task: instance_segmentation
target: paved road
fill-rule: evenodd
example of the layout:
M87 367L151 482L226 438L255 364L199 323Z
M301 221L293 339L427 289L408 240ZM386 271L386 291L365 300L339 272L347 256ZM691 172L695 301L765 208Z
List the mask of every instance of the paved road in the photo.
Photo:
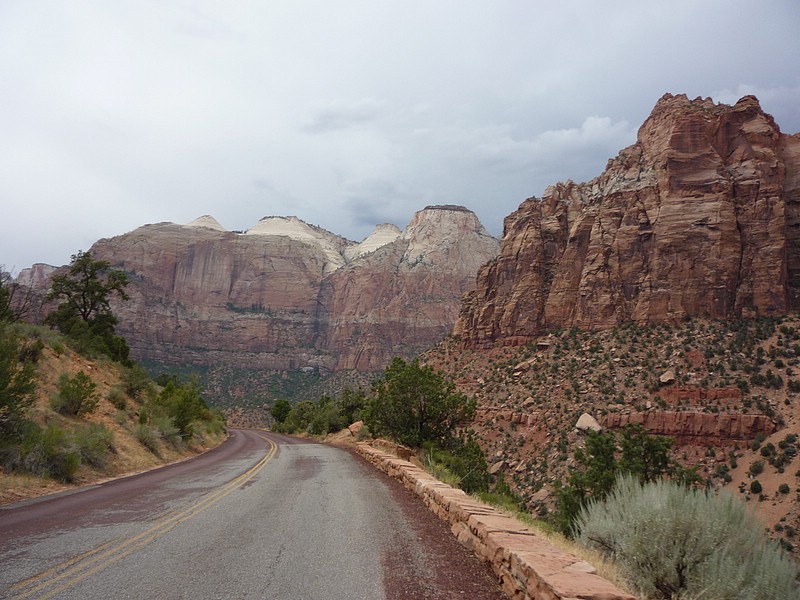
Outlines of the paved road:
M442 524L422 523L429 517L407 493L358 458L341 449L252 430L232 430L231 438L217 449L192 460L144 474L37 501L0 508L0 598L126 599L241 598L309 599L456 598L503 598L483 567L462 552Z

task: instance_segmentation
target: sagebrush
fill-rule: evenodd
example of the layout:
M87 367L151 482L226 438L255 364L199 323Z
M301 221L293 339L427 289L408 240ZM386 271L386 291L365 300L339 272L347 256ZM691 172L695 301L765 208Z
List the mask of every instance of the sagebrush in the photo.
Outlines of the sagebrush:
M775 545L767 539L763 526L743 502L727 493L716 494L666 481L643 484L631 476L621 476L605 500L589 504L579 516L581 542L610 556L623 570L634 586L647 598L706 600L766 600L800 598L795 580L797 573L796 565Z

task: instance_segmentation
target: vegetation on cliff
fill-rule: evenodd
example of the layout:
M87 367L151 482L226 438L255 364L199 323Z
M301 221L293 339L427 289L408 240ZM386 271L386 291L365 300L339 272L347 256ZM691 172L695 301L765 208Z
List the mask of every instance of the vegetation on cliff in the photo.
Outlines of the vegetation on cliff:
M643 426L657 440L672 439L670 462L684 468L695 467L704 488L726 489L748 503L783 547L794 553L800 516L796 492L800 487L797 463L800 422L800 319L795 315L735 320L682 319L676 322L646 325L628 323L605 331L554 330L526 345L465 351L453 337L425 355L423 360L453 378L459 390L478 399L475 428L494 473L503 476L527 510L544 518L559 519L559 485L569 488L573 474L585 472L583 457L592 452L591 435L575 428L582 413L593 415L606 432L618 432L633 423ZM621 450L619 438L615 444L617 459Z
M117 361L128 364L129 348L124 338L115 334L115 328L118 322L110 307L111 296L115 295L124 300L128 299L125 289L129 282L127 275L122 271L110 268L109 261L93 259L90 252L80 251L73 256L67 272L53 276L50 290L44 301L59 301L57 308L46 317L45 323L56 328L69 338L73 345L82 352L106 355Z
M90 321L83 321L78 300L67 294L52 323L65 325L66 335L44 327L17 322L14 310L0 312L6 316L0 323L0 501L9 501L52 488L49 480L60 482L86 481L152 466L220 442L224 433L224 422L220 414L209 409L195 384L171 380L160 385L150 379L143 370L128 360L124 345L114 341L113 315L105 309L104 297L112 288L94 281L90 275L70 293L79 296L92 288L96 303L87 313ZM0 284L0 302L13 296ZM98 265L88 265L86 273L101 272L92 270Z

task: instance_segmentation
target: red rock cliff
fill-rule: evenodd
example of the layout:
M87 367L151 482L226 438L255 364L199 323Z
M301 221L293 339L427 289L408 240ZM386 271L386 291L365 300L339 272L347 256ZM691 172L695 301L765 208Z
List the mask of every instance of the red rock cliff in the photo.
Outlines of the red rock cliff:
M786 136L753 96L744 97L733 106L715 104L712 100L665 95L639 130L637 142L609 162L603 174L584 184L564 183L548 188L543 198L530 198L505 220L500 256L479 271L476 290L467 295L454 331L468 347L523 344L546 330L560 327L607 328L623 321L655 322L678 319L686 315L724 318L755 314L779 314L800 305L800 135Z
M474 213L458 206L432 206L418 212L403 233L394 226L382 225L360 245L290 217L267 217L245 233L227 232L209 216L185 226L168 223L148 225L122 236L98 241L91 249L93 256L129 273L128 301L113 305L119 319L118 332L128 340L135 358L175 364L219 365L268 370L294 370L303 368L381 370L393 355L410 357L438 342L450 331L458 313L463 293L473 287L478 267L498 254L498 241L486 233Z

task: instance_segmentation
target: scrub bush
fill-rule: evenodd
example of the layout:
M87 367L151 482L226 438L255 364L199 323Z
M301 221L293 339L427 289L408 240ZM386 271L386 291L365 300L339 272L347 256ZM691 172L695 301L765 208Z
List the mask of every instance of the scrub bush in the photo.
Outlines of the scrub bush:
M797 573L796 566L780 549L767 539L763 527L743 502L726 493L717 495L666 481L643 484L631 476L621 476L605 500L589 504L580 514L580 542L606 554L615 561L636 588L647 598L707 600L764 600L800 598L795 581Z

